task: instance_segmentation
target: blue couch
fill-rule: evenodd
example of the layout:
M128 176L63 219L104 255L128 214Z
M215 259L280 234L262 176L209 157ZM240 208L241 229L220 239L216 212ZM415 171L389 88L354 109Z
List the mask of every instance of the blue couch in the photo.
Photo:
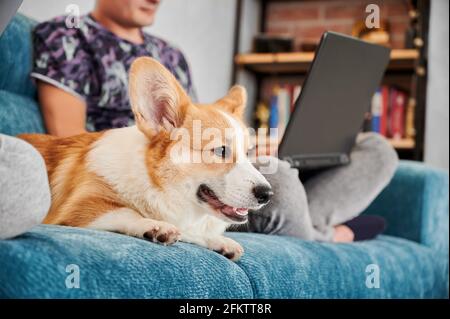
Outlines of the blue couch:
M69 227L41 225L14 239L0 241L0 297L7 298L312 298L448 298L449 221L448 216L448 174L414 162L402 162L393 180L364 214L384 215L389 225L386 234L374 240L349 244L328 244L304 241L295 238L243 233L228 233L244 246L246 253L237 264L215 253L194 245L181 243L166 247L119 234ZM44 132L35 94L35 89L28 76L30 70L31 52L30 31L34 22L18 14L0 39L0 132L13 135L24 132ZM79 286L71 278L79 273Z

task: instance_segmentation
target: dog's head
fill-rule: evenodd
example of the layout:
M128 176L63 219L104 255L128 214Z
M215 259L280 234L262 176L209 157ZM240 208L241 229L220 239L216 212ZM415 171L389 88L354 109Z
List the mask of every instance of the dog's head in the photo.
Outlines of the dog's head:
M239 86L233 86L225 97L211 104L194 104L173 75L163 66L153 59L144 57L135 60L130 69L130 99L137 126L150 140L146 157L149 176L153 183L165 192L174 194L174 200L195 202L199 211L213 215L229 223L242 223L247 221L248 209L255 210L260 208L268 202L272 193L270 185L260 172L254 168L248 157L250 147L248 131L241 119L246 102L246 90Z

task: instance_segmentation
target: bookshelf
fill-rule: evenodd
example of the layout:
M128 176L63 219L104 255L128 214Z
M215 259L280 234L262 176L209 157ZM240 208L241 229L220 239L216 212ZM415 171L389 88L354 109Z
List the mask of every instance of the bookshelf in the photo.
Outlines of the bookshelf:
M314 52L290 52L288 53L251 53L237 54L234 61L236 65L247 70L255 73L268 74L306 74L314 57ZM417 59L419 58L419 51L415 49L398 49L396 50L392 50L390 63L388 67L388 71L396 71L400 70L409 71L414 71Z
M249 53L239 54L235 56L235 61L236 65L251 72L265 75L278 74L291 74L304 75L308 72L310 65L314 58L314 52L290 52L288 53ZM399 49L391 51L391 59L386 72L405 71L414 72L415 66L420 54L418 50L414 49ZM388 139L395 148L401 150L411 150L415 148L415 140L411 138L406 138L402 139Z
M415 142L413 138L406 138L402 139L388 139L392 146L397 149L399 150L403 150L412 149L415 147Z
M266 144L262 146L257 144L257 151L258 155L273 155L277 151L278 143L278 139L273 139L275 138L268 137L266 141ZM409 138L405 138L403 139L388 139L389 142L400 152L414 148L415 144L415 143L414 139ZM256 137L253 141L255 143L257 143ZM258 148L262 148L262 150L259 150Z
M427 73L427 44L428 40L429 0L411 0L415 7L418 15L415 25L418 42L412 48L392 50L390 62L383 79L383 85L394 86L406 91L414 102L413 119L415 135L406 137L388 140L398 152L400 158L423 161L424 140ZM241 26L242 20L246 17L243 13L243 2L249 0L237 0L235 32L235 41L232 83L236 82L238 72L245 72L250 74L256 90L255 99L251 104L254 108L261 101L264 84L274 79L282 83L284 79L291 79L296 78L298 82L302 83L314 58L314 52L245 53L240 53L238 44L239 44ZM306 2L310 0L259 0L260 6L259 33L264 33L267 25L268 7L269 2ZM333 0L326 0L332 4Z

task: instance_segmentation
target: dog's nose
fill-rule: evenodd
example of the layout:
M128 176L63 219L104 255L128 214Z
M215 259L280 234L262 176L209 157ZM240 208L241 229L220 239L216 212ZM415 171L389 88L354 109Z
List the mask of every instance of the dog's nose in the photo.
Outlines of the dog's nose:
M266 185L258 185L253 188L253 193L259 204L264 204L268 203L273 194L272 188Z

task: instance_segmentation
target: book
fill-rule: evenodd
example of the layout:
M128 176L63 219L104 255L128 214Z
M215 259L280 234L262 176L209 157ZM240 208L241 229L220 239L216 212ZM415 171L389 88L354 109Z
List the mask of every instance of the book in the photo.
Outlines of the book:
M408 138L414 138L416 134L416 131L414 126L415 114L416 101L413 97L409 98L405 116L405 136Z
M278 130L278 137L281 139L284 133L288 123L296 101L300 92L301 87L299 85L285 84L281 85L268 86L266 92L266 99L258 103L258 106L255 115L257 121L258 127L277 128ZM268 116L266 121L265 119L266 109L262 104L266 105Z
M380 127L380 134L381 134L387 137L388 135L388 128L389 108L389 87L385 85L381 87L381 106Z
M283 87L278 90L277 96L278 118L278 131L279 139L281 139L284 134L287 125L289 120L291 105L291 97L289 93L289 89L287 87Z
M270 134L273 135L275 134L275 131L270 129L278 129L278 123L279 119L278 114L278 96L277 94L273 94L270 98L270 112L269 119L268 123L270 131ZM274 89L274 93L275 93L279 90L275 89Z
M262 102L260 102L257 107L256 110L255 115L257 122L257 127L267 129L269 128L269 123L270 111L269 107L266 103Z
M405 115L407 99L406 93L402 91L395 88L391 88L390 93L390 119L389 117L390 126L389 124L390 133L389 135L394 139L402 139L405 135Z
M371 115L372 113L371 122L371 130L375 132L380 133L380 122L382 114L382 96L381 89L378 89L375 93L372 98L371 105Z

